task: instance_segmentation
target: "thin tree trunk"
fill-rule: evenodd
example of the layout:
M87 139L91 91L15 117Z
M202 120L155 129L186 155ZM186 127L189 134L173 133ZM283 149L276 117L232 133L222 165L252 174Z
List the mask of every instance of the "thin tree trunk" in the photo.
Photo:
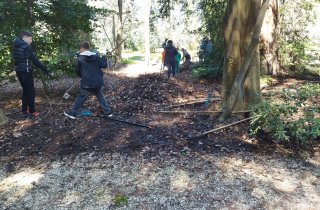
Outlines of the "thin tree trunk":
M223 90L222 95L225 103L225 107L220 120L225 120L233 110L237 111L246 109L247 105L257 103L260 98L260 69L258 48L259 36L266 11L267 11L270 0L265 0L260 10L257 14L253 14L253 11L258 11L261 4L259 0L242 1L240 0L230 0L227 10L225 31L226 51L226 60L223 78Z
M117 31L116 40L116 48L115 52L116 58L116 62L121 62L122 58L122 45L121 45L123 33L123 0L118 0L118 10L119 26Z
M113 42L114 42L113 46L116 46L116 26L115 19L115 15L113 15L112 18L112 37L113 35L112 39L113 37Z
M145 57L146 65L149 66L150 64L150 14L151 4L151 0L147 0L146 4L145 19Z

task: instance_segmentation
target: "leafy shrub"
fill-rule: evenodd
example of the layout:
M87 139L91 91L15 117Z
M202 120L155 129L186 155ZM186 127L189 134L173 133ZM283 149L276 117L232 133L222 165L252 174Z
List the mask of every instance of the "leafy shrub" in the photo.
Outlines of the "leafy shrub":
M278 101L273 101L272 98L261 102L261 103L252 107L251 118L252 117L250 134L256 135L261 131L265 131L273 138L278 141L296 141L297 143L306 144L310 141L319 138L320 134L320 120L319 116L320 112L320 107L316 100L319 99L320 93L320 84L306 84L298 88L294 86L282 90L280 100Z
M222 74L222 69L220 69L220 66L202 66L200 67L194 68L192 71L192 75L197 78L201 79L202 78L208 79L221 78Z
M306 65L310 62L310 57L307 53L312 45L309 35L308 27L310 23L314 23L316 15L314 9L314 2L309 0L298 1L294 0L289 0L281 5L279 12L279 24L280 28L279 41L279 53L283 67L289 71L289 73L305 75L307 72L308 66Z

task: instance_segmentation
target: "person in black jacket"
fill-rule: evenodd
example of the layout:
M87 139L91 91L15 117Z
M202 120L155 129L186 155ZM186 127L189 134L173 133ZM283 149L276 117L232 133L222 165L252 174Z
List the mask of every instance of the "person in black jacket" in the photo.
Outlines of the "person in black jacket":
M168 78L169 78L172 71L173 78L175 75L175 70L176 62L175 57L178 53L177 49L173 46L173 42L172 40L168 40L167 44L164 49L165 51L165 59L164 63L165 63L168 69Z
M41 69L45 75L52 77L52 73L48 71L46 67L40 62L33 52L30 46L32 42L32 34L27 31L22 31L19 37L15 38L13 45L13 52L14 68L18 79L20 83L23 90L22 99L22 116L25 117L31 116L38 117L39 115L35 108L35 92L33 74L32 64L37 67Z
M112 112L102 92L103 80L103 73L101 68L107 68L107 63L102 61L96 53L89 51L90 46L88 42L84 42L80 44L80 53L77 58L76 72L81 78L80 90L73 107L71 111L64 111L64 115L72 119L76 119L81 106L83 105L90 93L94 94L98 100L104 112L104 116L108 117L112 116Z

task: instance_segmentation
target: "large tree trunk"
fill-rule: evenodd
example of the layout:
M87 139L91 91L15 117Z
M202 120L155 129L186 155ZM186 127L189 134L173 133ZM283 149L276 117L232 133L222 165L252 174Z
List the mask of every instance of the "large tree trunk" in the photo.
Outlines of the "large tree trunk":
M265 12L259 12L261 5L261 0L249 0L245 1L239 0L229 0L226 12L224 24L225 48L225 63L223 75L223 82L222 95L223 101L227 110L223 115L222 119L225 119L231 111L237 111L246 110L248 105L257 103L260 99L260 66L259 51L257 46L258 42L258 38ZM269 0L265 0L265 4L269 2Z
M1 109L0 110L0 126L1 126L7 123L8 121L8 119Z
M280 62L278 51L278 44L277 42L279 33L278 24L279 19L278 15L279 9L279 0L271 0L270 2L270 6L266 14L263 25L261 31L260 49L261 55L261 71L266 74L272 75L276 75L281 73Z

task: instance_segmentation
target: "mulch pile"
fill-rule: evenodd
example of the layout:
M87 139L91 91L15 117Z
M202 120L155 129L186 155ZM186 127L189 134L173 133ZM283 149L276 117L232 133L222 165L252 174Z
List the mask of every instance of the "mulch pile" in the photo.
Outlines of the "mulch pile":
M167 78L162 75L156 74L151 74L149 75L143 75L132 81L131 80L131 84L126 84L127 86L125 89L119 88L119 92L116 101L111 102L114 104L117 104L117 109L121 109L123 111L132 112L144 112L153 107L169 103L173 101L178 97L189 95L193 92L187 89L189 88L183 88L177 80L172 80Z

